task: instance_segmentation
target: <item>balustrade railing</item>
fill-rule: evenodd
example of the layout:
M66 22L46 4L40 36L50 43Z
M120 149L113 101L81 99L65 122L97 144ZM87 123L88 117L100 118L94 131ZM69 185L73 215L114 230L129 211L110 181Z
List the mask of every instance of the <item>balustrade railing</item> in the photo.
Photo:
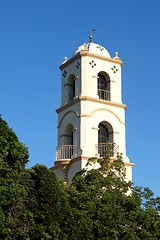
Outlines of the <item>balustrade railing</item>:
M78 156L82 154L82 149L80 152L76 153L75 152L75 145L63 145L58 147L57 146L56 153L56 159L57 161L62 160L71 160L73 158ZM102 143L96 144L96 155L99 157L105 157L107 151L108 153L109 151L110 156L114 157L115 156L116 156L119 150L119 146L117 144L109 142L105 143Z
M110 101L110 91L101 89L98 89L98 95L100 99L106 100Z
M58 160L71 159L73 154L74 154L75 146L73 145L64 145L57 147L56 152L56 160Z
M119 146L117 144L109 142L105 143L102 143L96 144L96 155L98 155L100 157L105 157L107 151L109 153L111 157L112 157L116 156L119 150Z

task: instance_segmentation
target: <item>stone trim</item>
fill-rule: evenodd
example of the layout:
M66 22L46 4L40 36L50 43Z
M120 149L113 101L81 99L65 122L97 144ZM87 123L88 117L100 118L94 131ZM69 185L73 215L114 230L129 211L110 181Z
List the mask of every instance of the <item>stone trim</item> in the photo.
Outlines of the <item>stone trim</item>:
M95 98L87 96L81 96L79 97L78 97L71 102L68 103L62 106L55 111L58 113L59 113L63 111L72 106L81 101L86 101L97 102L102 103L106 105L109 105L118 107L122 108L126 110L127 108L128 107L124 104L110 101L104 100L97 98Z
M59 67L60 69L61 70L62 70L68 66L72 63L79 59L79 58L87 56L89 57L93 57L99 59L104 60L104 61L113 63L118 64L121 66L125 65L122 63L124 62L118 59L110 58L106 57L96 54L90 52L86 50L84 50L78 53L78 54L74 56L66 62Z

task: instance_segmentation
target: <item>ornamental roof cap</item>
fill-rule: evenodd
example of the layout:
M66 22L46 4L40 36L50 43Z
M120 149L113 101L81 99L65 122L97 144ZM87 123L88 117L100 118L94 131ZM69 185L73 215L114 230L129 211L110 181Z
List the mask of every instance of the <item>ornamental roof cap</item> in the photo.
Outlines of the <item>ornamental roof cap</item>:
M74 52L73 55L74 56L81 52L83 49L83 51L85 50L91 53L93 53L104 57L111 58L110 53L102 46L98 44L92 42L90 38L90 42L86 44L87 43L85 43L77 48Z

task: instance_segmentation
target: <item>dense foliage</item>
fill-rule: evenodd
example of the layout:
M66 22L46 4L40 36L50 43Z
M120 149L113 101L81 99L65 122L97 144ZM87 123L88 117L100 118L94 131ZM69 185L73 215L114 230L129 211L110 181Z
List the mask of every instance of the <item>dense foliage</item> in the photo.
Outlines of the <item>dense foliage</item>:
M106 157L102 159L90 158L87 164L95 164L97 161L100 165L99 169L93 169L89 171L84 170L76 175L71 186L68 186L56 177L53 171L44 166L40 165L33 166L30 170L25 167L29 157L27 148L20 142L14 132L10 129L5 121L0 116L0 239L11 240L49 239L64 240L116 240L120 239L125 240L137 240L144 239L153 240L160 239L160 218L159 214L160 206L160 197L154 198L151 190L147 188L143 189L139 187L133 188L131 183L125 181L125 169L123 165L122 156L118 155L116 160L113 161L110 157L110 152L106 153Z

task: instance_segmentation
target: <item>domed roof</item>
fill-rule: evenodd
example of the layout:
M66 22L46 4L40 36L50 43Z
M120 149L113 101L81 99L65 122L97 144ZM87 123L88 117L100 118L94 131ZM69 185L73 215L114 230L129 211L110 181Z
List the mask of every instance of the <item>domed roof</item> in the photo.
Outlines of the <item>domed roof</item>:
M111 58L111 57L108 51L102 46L98 44L91 42L87 43L89 44L85 44L85 43L79 47L77 49L73 54L73 56L77 55L79 53L83 50L86 50L90 52L104 57Z

